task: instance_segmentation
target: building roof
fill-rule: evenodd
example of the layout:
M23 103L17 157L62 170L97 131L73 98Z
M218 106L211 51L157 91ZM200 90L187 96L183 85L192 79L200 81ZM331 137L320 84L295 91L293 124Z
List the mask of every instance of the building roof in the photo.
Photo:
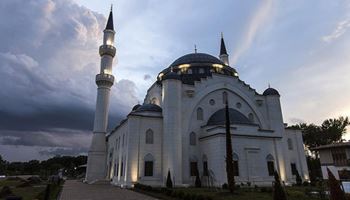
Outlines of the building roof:
M270 87L266 89L263 93L264 96L273 95L280 95L278 91L276 89L272 88L271 88Z
M342 142L338 143L330 144L326 145L322 145L311 149L312 150L316 150L329 149L333 148L346 147L350 147L350 142Z
M233 109L234 108L229 108L229 112L230 124L246 124L257 125L251 121L243 114L237 110ZM216 125L224 125L225 123L225 108L224 108L215 112L209 119L207 123L207 126Z
M134 111L132 112L146 112L144 111L153 112L162 112L162 108L155 104L144 104L140 106Z
M182 56L174 61L170 66L174 67L178 66L182 64L200 63L223 64L221 65L225 64L222 61L215 57L211 55L204 53L193 53L189 54Z
M182 83L187 84L193 85L195 81L199 81L203 78L210 76L214 73L230 76L233 76L237 77L238 75L235 69L229 66L226 66L221 60L214 56L204 53L190 53L192 54L187 54L177 59L167 68L160 72L157 79L159 83L165 79L169 79L168 73L175 73L179 76L176 76L173 74L170 77L173 79L178 79L182 80Z

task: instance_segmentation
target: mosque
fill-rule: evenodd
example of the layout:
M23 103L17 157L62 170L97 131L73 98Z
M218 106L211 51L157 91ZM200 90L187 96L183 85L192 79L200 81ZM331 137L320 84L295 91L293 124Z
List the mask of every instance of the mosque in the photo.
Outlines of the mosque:
M111 10L104 33L103 43L99 50L101 58L101 72L95 77L98 88L92 144L89 153L86 180L89 184L102 180L108 180L114 185L130 187L136 182L148 185L164 186L169 170L174 186L189 186L194 185L196 172L200 174L202 185L219 186L227 182L225 164L226 147L225 130L225 102L228 102L235 174L235 182L240 183L258 185L271 185L273 178L273 172L276 170L286 184L295 182L297 172L304 181L309 179L301 131L288 129L283 120L279 93L276 89L268 88L261 94L240 79L236 70L229 65L229 56L222 36L219 57L203 53L191 53L178 58L158 74L157 79L147 92L142 105L135 105L127 116L111 131L107 133L107 127L110 89L114 82L114 77L111 72L113 59L116 54L116 50L114 46L114 37L113 16Z

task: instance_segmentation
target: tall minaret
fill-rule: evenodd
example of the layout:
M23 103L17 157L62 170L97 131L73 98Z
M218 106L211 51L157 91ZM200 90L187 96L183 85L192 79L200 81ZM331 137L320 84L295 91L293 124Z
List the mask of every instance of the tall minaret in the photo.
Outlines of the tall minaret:
M220 53L219 57L222 62L226 65L229 65L229 55L227 53L225 44L223 36L223 33L221 33L221 40Z
M114 77L112 74L112 65L113 59L116 53L116 48L113 46L114 42L114 37L115 33L113 24L113 20L112 7L109 16L106 27L104 31L103 42L99 49L99 53L101 57L100 69L100 73L96 75L97 95L95 115L93 131L93 136L92 141L88 155L88 159L86 177L86 182L91 183L98 180L105 180L107 176L106 171L107 171L106 156L106 134L107 128L109 107L110 89L114 82Z

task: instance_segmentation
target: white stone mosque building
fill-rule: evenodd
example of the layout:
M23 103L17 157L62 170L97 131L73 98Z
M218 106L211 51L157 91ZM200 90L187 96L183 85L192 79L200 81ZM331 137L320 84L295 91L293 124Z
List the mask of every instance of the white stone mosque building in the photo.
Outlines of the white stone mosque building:
M167 173L170 171L173 183L177 186L183 186L194 185L196 169L198 169L203 185L209 185L220 186L227 181L225 163L226 150L224 102L228 101L230 115L232 146L234 154L235 179L237 183L245 183L249 182L253 185L271 185L274 170L278 171L283 181L287 183L295 183L295 173L299 173L303 180L309 179L301 131L286 128L283 119L280 101L280 94L276 89L268 88L261 94L240 79L235 69L229 65L229 57L222 37L219 58L203 53L191 53L180 57L158 74L157 80L148 90L142 105L135 105L126 118L110 132L106 131L108 118L109 92L115 78L111 73L113 58L115 54L112 10L104 34L103 44L100 48L101 62L101 72L95 77L98 88L93 140L89 154L86 181L92 183L98 180L109 180L112 184L122 186L130 186L137 182L149 185L165 185Z

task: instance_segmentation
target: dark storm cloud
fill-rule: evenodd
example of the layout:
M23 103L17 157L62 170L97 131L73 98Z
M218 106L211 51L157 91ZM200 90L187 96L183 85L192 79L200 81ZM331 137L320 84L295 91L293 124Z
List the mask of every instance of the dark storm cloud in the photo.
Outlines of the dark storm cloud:
M4 145L13 145L34 146L70 149L71 152L85 151L89 145L93 122L96 97L96 87L94 79L99 70L99 61L98 48L102 39L102 31L105 25L105 18L100 14L94 12L84 7L79 6L71 0L3 0L0 5L0 84L2 88L0 92L0 143ZM121 80L112 87L110 123L110 127L114 127L120 119L136 101L136 85L130 80ZM112 94L116 92L123 93L123 98ZM61 149L57 149L52 153L58 153ZM79 138L84 138L83 142L79 142Z

